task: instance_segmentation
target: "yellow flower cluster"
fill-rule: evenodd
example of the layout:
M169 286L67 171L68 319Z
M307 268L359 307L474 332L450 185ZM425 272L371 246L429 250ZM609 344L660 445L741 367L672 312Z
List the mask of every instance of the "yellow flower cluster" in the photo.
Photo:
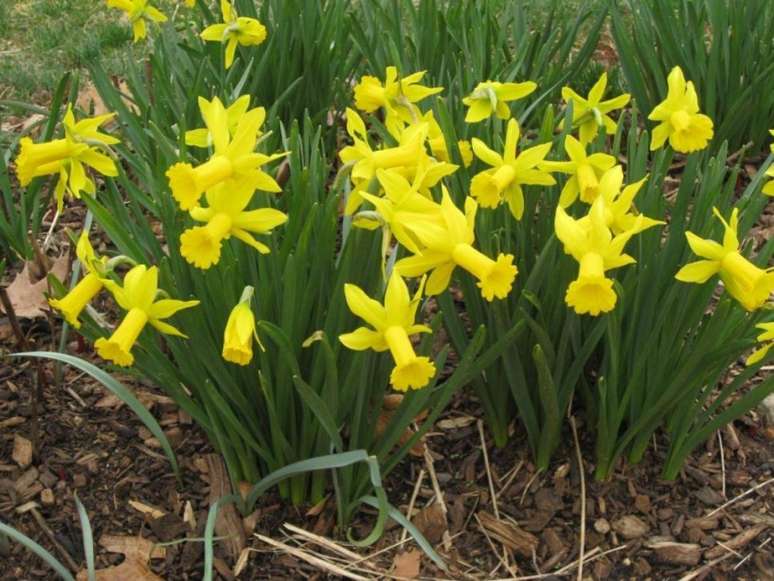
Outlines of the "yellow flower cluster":
M49 299L50 305L61 312L69 324L77 329L81 326L79 318L83 310L103 289L107 289L127 314L109 338L100 338L95 343L98 355L120 366L131 366L134 362L132 350L143 329L149 324L163 334L185 337L177 328L163 321L181 310L193 307L199 304L198 300L183 301L166 298L166 293L158 288L158 268L135 264L127 273L121 286L110 277L113 266L122 261L130 261L123 256L109 260L105 257L97 257L85 231L79 239L76 248L78 258L86 272L82 280L66 295L60 299Z

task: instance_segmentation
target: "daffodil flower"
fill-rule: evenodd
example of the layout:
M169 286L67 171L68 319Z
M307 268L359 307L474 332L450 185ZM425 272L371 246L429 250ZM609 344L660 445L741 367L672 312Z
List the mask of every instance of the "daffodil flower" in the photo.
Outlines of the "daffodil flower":
M595 139L598 134L600 127L604 127L606 134L615 134L617 126L616 121L610 117L609 113L622 108L629 102L631 96L627 93L602 101L607 84L607 73L603 72L599 79L590 90L588 95L585 99L568 86L562 87L562 98L567 102L573 102L573 117L572 121L573 127L579 127L579 136L581 144L585 145Z
M133 41L136 42L146 37L146 20L158 23L166 22L167 18L163 13L149 3L149 0L107 0L107 7L117 8L125 12L133 28Z
M370 297L359 287L353 284L345 284L344 289L346 302L352 313L364 320L372 328L360 327L352 332L340 335L339 339L347 348L358 351L370 349L379 352L389 350L396 365L390 374L390 383L397 390L419 389L427 385L436 373L435 367L428 357L416 355L410 337L418 333L428 333L432 330L425 325L415 323L416 313L422 294L422 282L413 298L411 298L406 284L397 272L393 271L388 283L383 305Z
M691 81L686 82L682 70L676 65L668 75L668 92L665 100L658 104L647 118L660 123L653 130L650 149L654 150L662 147L667 139L674 150L683 153L690 153L705 148L713 136L713 121L706 115L699 113L698 97L694 85Z
M259 45L264 42L267 36L266 28L260 21L247 17L240 17L229 0L221 0L220 4L223 22L208 26L200 35L203 40L219 42L226 44L225 63L225 69L230 68L233 62L237 45L248 46Z
M217 97L211 103L201 98L200 107L206 126L210 133L214 150L212 157L206 162L195 167L188 163L177 163L170 167L166 173L173 196L182 210L189 210L196 206L203 193L219 186L238 197L245 192L251 193L258 189L267 192L280 192L281 188L272 177L260 169L263 165L280 158L286 154L266 155L254 152L261 125L265 117L265 113L261 108L250 110L239 118L232 138L229 128L229 116L224 106Z
M239 125L239 122L249 109L250 95L243 95L236 99L230 106L226 108L227 124L230 137L233 138ZM213 146L213 139L211 130L206 127L187 131L185 135L185 141L187 145L202 148L207 148ZM211 102L200 96L199 103L200 111L208 110L216 106L215 99ZM259 124L259 130L256 137L259 139L263 132L259 131L265 119L265 108L259 107L254 110L260 111L261 120Z
M498 154L475 137L472 141L472 147L476 156L492 167L475 175L471 183L471 194L483 208L495 208L506 201L513 215L517 221L522 217L524 209L523 185L553 185L557 181L549 174L541 169L541 164L551 148L551 143L538 145L527 149L517 154L517 148L519 137L519 125L514 118L508 122L503 154Z
M180 237L180 252L188 262L201 269L208 269L220 260L222 242L233 236L263 254L270 253L269 247L253 238L253 234L268 234L276 227L287 221L287 216L282 212L272 208L246 209L252 198L253 193L246 190L237 193L221 187L206 193L207 207L198 206L190 210L190 215L195 221L207 224L191 228L182 233Z
M468 124L479 122L494 114L501 119L510 119L511 111L507 103L513 101L521 99L534 92L537 87L535 82L529 81L518 83L502 83L494 81L486 81L478 84L470 95L463 99L463 104L469 107L465 120Z
M774 269L764 270L753 264L739 252L739 242L737 234L739 215L738 208L734 208L728 223L715 207L713 213L723 224L725 231L722 244L711 240L703 239L690 231L686 232L687 241L693 252L704 259L684 265L676 275L677 281L702 284L718 273L729 293L749 312L762 307L774 290Z
M86 274L73 289L60 299L48 299L49 304L60 312L68 323L75 329L79 329L81 325L79 318L81 313L91 301L104 287L104 269L108 257L97 257L88 239L88 234L84 231L79 238L76 247L76 254Z
M770 196L774 196L774 164L772 164L767 170L764 175L772 179L766 183L763 188L762 193ZM774 153L774 142L770 146L771 153ZM774 130L770 130L770 134L774 137Z
M354 189L347 202L345 214L349 215L355 212L363 202L362 191L367 189L379 169L388 169L400 172L407 179L412 181L417 174L423 175L418 191L429 197L429 189L433 187L444 177L456 171L458 166L444 162L438 162L428 155L425 145L429 128L428 123L417 123L405 128L400 135L400 140L397 146L375 150L369 145L365 124L357 112L349 108L346 113L347 119L347 131L353 140L353 144L345 147L340 151L339 156L343 163L352 166L351 173Z
M92 195L96 192L95 184L87 174L84 166L89 166L102 175L113 177L119 174L114 160L97 150L120 142L119 140L98 130L100 126L113 118L114 114L106 114L76 122L71 105L67 110L63 119L64 137L43 143L34 143L28 136L20 140L20 152L16 159L16 171L21 186L28 186L35 177L47 175L59 174L59 179L55 188L55 195L57 202L57 210L61 212L65 193L69 193L78 199L82 192Z
M255 317L250 304L254 290L252 286L246 286L240 300L230 313L224 332L222 355L224 360L240 365L245 366L251 362L253 355L252 344L254 337L262 349L260 341L257 334Z
M378 78L371 76L363 76L360 81L354 88L354 95L356 108L367 113L372 113L380 108L384 109L386 126L392 132L396 132L400 123L415 123L420 116L418 108L414 104L432 95L442 92L444 87L427 87L419 84L425 75L425 71L420 71L399 79L397 69L394 65L386 68L384 85Z
M579 262L579 276L568 287L565 297L565 302L579 314L590 314L594 316L613 310L617 301L617 296L613 288L613 280L605 276L605 272L635 262L634 258L623 253L624 247L637 230L638 224L633 229L614 236L606 225L603 198L599 197L592 205L586 220L582 219L577 220L568 215L561 206L557 207L555 218L555 231L558 239L563 243L564 251Z
M442 223L439 206L429 198L420 193L417 183L422 181L422 175L418 174L413 185L396 171L378 169L377 178L385 194L384 198L363 192L362 196L374 206L381 220L385 225L388 242L390 235L394 235L397 241L412 253L419 253L421 245L411 231L404 226L404 222L416 215L422 215L425 219Z
M545 161L540 164L540 168L547 171L564 173L570 175L560 194L559 204L564 208L568 207L579 197L584 203L591 204L599 194L600 179L604 173L615 165L615 158L611 155L602 153L586 154L585 146L573 136L567 135L565 139L564 146L569 158L567 162L551 161Z
M633 212L634 199L647 179L647 176L636 182L628 185L622 189L624 177L622 168L619 164L604 172L599 182L598 195L605 201L602 205L604 211L605 225L610 228L613 234L620 234L624 232L630 232L637 234L649 228L666 223ZM580 219L581 224L590 221L590 215Z
M772 347L774 347L774 322L769 322L756 325L757 328L762 330L764 332L757 336L757 341L763 344L750 355L746 361L746 365L753 365L764 359Z
M122 321L109 338L100 338L95 343L95 347L102 358L124 367L131 366L134 362L132 349L145 326L149 324L161 333L185 338L186 336L173 326L163 321L181 310L193 307L199 304L198 300L185 301L170 299L157 300L158 288L158 268L154 266L149 268L144 265L137 265L126 274L122 286L110 280L105 280L105 285L118 303L127 313Z
M399 260L394 267L402 276L417 277L431 270L426 290L429 295L439 294L448 287L454 269L459 266L478 279L477 285L486 300L491 301L495 298L505 298L510 291L518 270L513 263L514 255L501 253L493 260L473 247L475 240L475 218L477 207L476 201L470 197L466 199L464 215L454 204L445 187L440 207L441 223L422 214L405 214L400 217L401 226L410 230L423 247L421 253Z

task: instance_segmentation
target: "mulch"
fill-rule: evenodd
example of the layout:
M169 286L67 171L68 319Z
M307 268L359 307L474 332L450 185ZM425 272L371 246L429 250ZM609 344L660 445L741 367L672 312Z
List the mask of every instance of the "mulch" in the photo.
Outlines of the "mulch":
M427 437L425 457L409 456L384 482L391 502L405 513L412 505L412 520L450 564L448 574L436 568L395 525L372 548L352 549L366 559L352 571L368 579L401 575L425 578L488 579L533 576L552 578L576 574L581 535L581 512L585 512L583 578L770 579L774 566L774 453L771 430L754 411L718 433L689 459L676 482L665 482L658 477L664 449L657 440L640 465L620 464L608 482L593 481L593 441L585 438L582 417L577 418L584 482L579 471L573 436L568 430L549 470L539 474L531 462L523 435L516 426L509 445L496 450L477 420L480 415L474 396L461 393ZM53 364L44 364L47 382L39 408L39 453L28 463L15 452L20 440L31 440L35 364L17 361L0 369L0 519L25 533L62 559L83 568L82 538L73 496L76 492L89 513L97 542L105 535L139 537L158 543L190 539L165 547L165 558L150 560L150 570L164 579L200 579L204 565L201 538L209 502L212 450L202 432L161 391L131 378L119 376L154 414L171 439L182 468L181 481L176 480L156 441L126 407L89 377L67 367L58 386L53 380ZM305 558L314 554L335 565L337 553L283 526L289 522L346 548L346 542L335 536L333 499L317 507L294 508L272 493L261 499L257 512L245 519L248 548L239 579L336 578L325 566L310 564ZM0 579L50 579L53 573L36 557L14 542L8 554L0 555ZM232 579L235 562L221 543L217 546L216 578ZM24 324L30 340L44 348L52 332L44 320ZM97 546L97 568L118 565L125 557ZM0 349L7 352L15 348L7 323L0 322ZM354 526L354 536L366 535L373 516L364 511ZM281 542L281 548L267 544L255 534ZM69 348L77 353L85 346L74 339Z

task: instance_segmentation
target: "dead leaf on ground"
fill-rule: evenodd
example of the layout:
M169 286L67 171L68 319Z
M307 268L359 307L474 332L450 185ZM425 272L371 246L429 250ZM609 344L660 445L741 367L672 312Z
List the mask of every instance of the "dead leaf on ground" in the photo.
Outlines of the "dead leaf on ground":
M165 559L166 553L165 548L156 546L150 541L141 537L127 536L103 535L98 543L109 552L124 554L125 559L121 564L96 571L96 580L101 581L163 581L163 579L151 571L147 565L150 558ZM88 572L84 570L78 573L76 578L80 581L88 580Z
M45 295L48 291L47 277L43 277L39 280L34 280L30 269L32 263L27 262L22 270L7 288L6 291L17 318L32 318L43 317L48 306ZM64 280L67 272L68 260L67 253L55 259L49 273L54 275L60 280Z
M414 579L418 577L420 572L421 554L419 550L413 549L411 550L397 554L394 558L392 575L399 578L408 579Z

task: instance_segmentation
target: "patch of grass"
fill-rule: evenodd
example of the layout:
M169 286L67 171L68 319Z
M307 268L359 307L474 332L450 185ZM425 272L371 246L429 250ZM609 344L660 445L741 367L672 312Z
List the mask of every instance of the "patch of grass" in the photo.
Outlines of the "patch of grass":
M0 97L21 100L45 100L65 71L78 70L99 57L108 71L121 74L123 60L132 46L131 29L119 11L107 8L104 2L93 0L2 0L0 7Z

